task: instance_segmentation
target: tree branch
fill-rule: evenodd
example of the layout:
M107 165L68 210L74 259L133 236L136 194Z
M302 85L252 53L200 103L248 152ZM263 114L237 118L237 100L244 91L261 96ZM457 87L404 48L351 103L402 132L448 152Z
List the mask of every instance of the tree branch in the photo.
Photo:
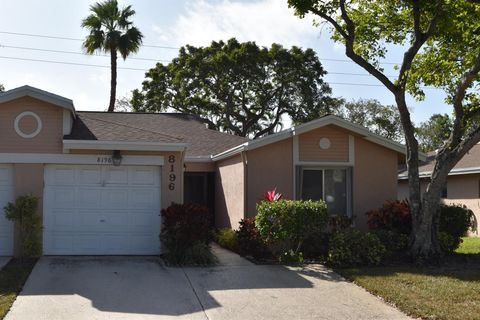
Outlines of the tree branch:
M464 112L463 101L465 97L466 92L478 75L480 71L480 51L476 57L474 65L466 72L464 74L462 78L455 91L455 94L453 100L453 105L455 116L452 132L450 136L447 144L449 147L457 145L462 139L464 128Z
M394 83L387 78L389 77L386 76L369 62L355 52L354 48L355 34L355 24L348 15L345 5L345 0L339 0L339 6L341 11L341 15L343 20L346 24L347 28L347 32L342 35L345 41L346 49L346 55L352 59L356 63L362 67L368 72L374 76L392 92L394 93L396 91L396 87Z

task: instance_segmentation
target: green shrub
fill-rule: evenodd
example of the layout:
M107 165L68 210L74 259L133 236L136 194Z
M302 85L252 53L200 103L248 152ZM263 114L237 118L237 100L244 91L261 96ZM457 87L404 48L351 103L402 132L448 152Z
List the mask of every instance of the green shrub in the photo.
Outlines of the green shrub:
M462 241L461 238L457 238L448 233L444 232L439 232L438 239L441 250L445 253L452 253L458 248Z
M404 253L408 247L409 239L408 235L389 230L379 229L371 232L376 235L381 242L386 248L386 255L390 257Z
M439 227L440 231L446 232L456 238L460 238L466 235L469 230L475 231L477 227L475 216L472 210L468 209L465 205L454 204L452 205L441 205L440 210L440 223Z
M203 242L195 242L191 247L187 248L181 258L183 259L179 261L169 260L169 262L176 265L199 266L208 266L213 265L217 263L217 259L215 255L211 251L210 246Z
M311 235L307 238L303 242L300 250L305 258L306 259L314 259L318 260L319 259L324 260L328 253L329 242L330 238L330 234L325 232L316 233Z
M378 265L382 263L386 253L386 248L375 234L371 233L363 233L357 230L352 230L334 233L331 238L327 261L331 265L337 267L346 267L368 265Z
M236 231L238 247L238 253L243 256L250 256L254 258L259 260L270 257L271 254L267 247L258 230L255 223L255 218L245 218L240 221L240 225L238 230Z
M288 264L294 264L303 263L304 261L304 257L302 252L295 252L292 250L288 250L290 251L285 252L279 256L279 260L281 263Z
M162 242L164 250L164 256L170 264L177 265L186 265L197 260L198 256L194 249L200 249L198 255L202 254L209 249L208 243L211 237L209 213L207 208L203 206L195 204L173 204L161 212L163 225L160 238ZM200 244L204 244L203 248Z
M238 244L237 233L233 230L229 228L224 228L217 231L216 237L217 243L221 246L235 252L239 251L238 250Z
M297 255L305 239L312 235L321 232L326 228L328 221L327 207L323 201L285 200L280 200L271 202L263 201L257 204L257 208L256 225L261 235L270 245L275 253L284 253L293 250Z
M35 257L40 256L42 252L41 239L42 223L41 218L37 211L39 199L31 195L27 195L25 196L21 196L16 199L15 203L8 203L4 209L6 218L11 221L14 221L18 223L20 231L21 247L20 253L22 257Z

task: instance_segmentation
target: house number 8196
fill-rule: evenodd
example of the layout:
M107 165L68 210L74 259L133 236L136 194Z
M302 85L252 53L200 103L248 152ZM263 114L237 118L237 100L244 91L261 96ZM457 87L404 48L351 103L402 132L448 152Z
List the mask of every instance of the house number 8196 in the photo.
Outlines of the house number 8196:
M170 163L170 170L169 179L170 183L168 187L171 191L175 190L175 185L176 177L174 169L174 164L176 160L174 155L170 155L168 158L168 162Z

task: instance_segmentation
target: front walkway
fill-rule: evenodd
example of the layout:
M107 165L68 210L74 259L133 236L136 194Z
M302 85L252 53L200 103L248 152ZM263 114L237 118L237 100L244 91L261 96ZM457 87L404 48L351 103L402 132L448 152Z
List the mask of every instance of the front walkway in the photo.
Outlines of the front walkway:
M313 265L301 268L265 265L255 265L228 251L214 245L214 250L219 258L219 266L208 268L166 268L157 257L42 257L35 267L22 292L17 299L6 319L36 319L41 320L70 319L104 319L108 320L125 319L251 319L330 319L410 319L397 310L387 305L364 290L344 280L336 274L320 265Z

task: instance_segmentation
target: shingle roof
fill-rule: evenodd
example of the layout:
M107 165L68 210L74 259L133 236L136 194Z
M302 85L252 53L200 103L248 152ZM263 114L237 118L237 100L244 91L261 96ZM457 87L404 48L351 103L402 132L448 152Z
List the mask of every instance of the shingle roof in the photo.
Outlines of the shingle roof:
M117 112L113 113L101 112L77 112L77 117L74 122L71 134L64 138L68 140L86 140L152 142L177 143L188 143L186 157L201 157L216 154L246 142L249 139L209 129L193 115L169 113L129 113Z
M452 170L452 172L464 169L473 168L480 168L480 144L476 144L457 164ZM421 164L419 168L420 174L424 174L432 172L435 164L435 158L436 152L430 152L427 156L427 161ZM402 165L399 169L399 175L406 174L406 167Z

